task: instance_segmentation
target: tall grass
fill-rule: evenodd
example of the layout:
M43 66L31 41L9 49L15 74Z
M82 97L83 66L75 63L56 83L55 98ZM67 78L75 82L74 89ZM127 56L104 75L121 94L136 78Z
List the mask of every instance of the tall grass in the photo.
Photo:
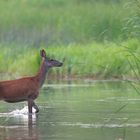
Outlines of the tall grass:
M123 32L124 32L126 37L129 38L138 38L139 40L140 34L140 0L133 0L135 1L130 1L125 4L126 5L125 8L129 10L130 16L126 17L124 20L125 22L123 23L125 23L123 28Z
M22 74L23 75L31 74L36 72L40 63L40 62L37 57L38 55L35 50L27 48L26 46L22 47L22 49L17 46L13 45L11 45L8 47L4 47L4 45L0 45L1 52L0 55L0 73L8 73L12 75L18 76Z
M2 44L0 47L2 53L0 53L0 70L1 72L12 73L15 75L32 75L36 73L38 71L40 63L41 58L40 60L39 52L41 48L45 48L49 57L57 59L61 61L65 58L64 66L61 68L57 69L57 68L52 70L50 74L50 75L55 76L57 76L65 78L83 77L100 78L109 78L114 77L119 78L132 77L136 76L130 65L128 59L130 59L130 62L133 63L129 51L126 50L125 46L131 50L138 52L140 51L139 46L140 44L138 40L134 39L126 42L120 43L122 44L108 43L102 44L94 42L86 45L76 44L56 46L51 46L46 48L43 44L40 48L33 48L25 46L24 47L23 45L21 50L18 46L5 47ZM135 65L134 68L137 72L137 68Z
M115 0L108 0L106 1L102 0L98 1L92 0L42 0L39 1L35 0L26 1L28 0L23 0L17 1L19 0L9 1L1 0L0 3L0 41L5 43L18 42L16 43L32 44L36 47L39 47L42 43L47 45L50 44L66 44L84 42L82 43L92 42L93 40L98 41L102 41L106 40L111 41L124 39L126 36L125 31L122 37L122 35L124 24L124 19L129 18L130 14L131 14L127 8L125 10L123 1Z
M39 0L41 1L33 0L16 0L12 1L0 0L0 47L1 51L0 56L0 72L5 72L12 73L19 75L35 74L37 72L40 62L39 52L40 48L46 48L47 54L61 60L66 59L63 68L55 70L52 70L52 75L59 75L67 77L75 76L80 77L102 77L106 78L111 77L117 77L134 76L134 71L131 70L128 59L129 55L127 51L123 48L127 47L139 52L140 43L139 42L139 11L136 7L140 0L136 0L132 2L129 0L79 0ZM129 3L133 3L132 11ZM118 42L116 44L111 42Z

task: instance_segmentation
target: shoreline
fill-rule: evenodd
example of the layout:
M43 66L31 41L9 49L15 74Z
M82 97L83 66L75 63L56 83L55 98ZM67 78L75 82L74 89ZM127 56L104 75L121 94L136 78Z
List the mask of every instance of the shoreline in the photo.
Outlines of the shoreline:
M128 82L132 81L136 81L140 80L136 77L128 77L130 76L121 77L117 76L119 77L111 77L105 78L107 77L93 76L80 76L76 75L68 77L63 75L63 76L52 75L51 73L51 75L47 75L47 76L46 80L51 81L51 80L54 81L59 81L57 82L62 81L84 81L88 82L93 81L99 81L103 82L106 81L111 82L111 81L115 82L124 81ZM0 71L0 81L6 80L10 80L19 79L25 77L32 76L34 75L19 75L12 73L1 73Z

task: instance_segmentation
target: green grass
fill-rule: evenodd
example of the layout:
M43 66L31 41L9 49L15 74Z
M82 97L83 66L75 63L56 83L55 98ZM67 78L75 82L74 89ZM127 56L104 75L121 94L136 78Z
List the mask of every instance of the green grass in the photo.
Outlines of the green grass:
M12 1L0 0L0 51L1 49L0 58L0 73L8 73L16 75L31 75L36 73L40 65L39 52L40 48L44 48L47 50L47 54L61 60L66 59L63 68L53 70L49 73L55 76L59 74L64 77L72 76L73 77L99 77L103 78L114 77L133 77L135 74L129 61L133 62L133 67L137 72L138 69L131 57L132 52L137 53L138 57L140 43L139 42L140 35L139 28L140 30L139 22L140 24L139 0L131 2L130 0L98 0L100 1L92 0L39 0L41 1L33 0L16 0Z
M92 0L39 0L41 1L33 0L23 0L17 1L19 0L9 1L1 0L0 3L0 38L1 42L7 43L16 42L21 44L25 43L36 46L34 47L39 47L42 43L46 45L55 44L62 44L81 43L93 42L93 40L98 41L104 41L106 40L111 41L122 40L126 38L129 31L123 28L128 25L125 24L131 15L130 9L124 8L126 2L122 1L108 0L106 1L102 0L98 1Z
M0 55L0 72L9 73L20 76L23 75L32 75L36 73L38 71L40 63L41 58L40 60L39 52L42 47L46 49L47 54L49 57L57 59L61 61L65 58L64 66L60 68L54 68L49 74L55 77L56 77L59 72L59 74L60 78L61 77L67 78L68 76L73 77L79 78L80 77L84 77L109 78L114 77L118 78L133 77L135 76L134 69L137 71L138 70L132 58L132 53L138 54L137 55L138 59L140 56L140 50L139 45L140 47L140 43L137 39L133 39L127 41L120 44L110 43L106 43L102 44L94 42L90 44L85 45L77 44L70 45L52 46L46 48L43 44L41 48L32 48L26 46L22 46L22 49L17 46L13 45L13 46L10 45L9 47L2 45L0 47L2 53ZM130 61L133 65L133 69L132 68L130 64L129 66Z

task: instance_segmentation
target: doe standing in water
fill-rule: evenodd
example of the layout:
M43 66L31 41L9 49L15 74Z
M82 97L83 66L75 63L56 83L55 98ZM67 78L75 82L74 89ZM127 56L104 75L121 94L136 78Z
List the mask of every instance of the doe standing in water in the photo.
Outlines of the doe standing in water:
M28 102L28 111L30 115L32 112L32 108L33 106L36 110L36 113L39 112L39 108L37 106L34 101L38 96L39 94L39 90L42 86L45 80L46 76L46 74L50 68L55 67L59 67L63 65L64 64L58 61L53 59L49 59L46 55L46 54L45 50L41 50L40 53L42 60L39 71L35 76L28 77L24 77L20 79L5 81L1 81L0 84L0 100L3 100L7 102L12 103L26 101Z

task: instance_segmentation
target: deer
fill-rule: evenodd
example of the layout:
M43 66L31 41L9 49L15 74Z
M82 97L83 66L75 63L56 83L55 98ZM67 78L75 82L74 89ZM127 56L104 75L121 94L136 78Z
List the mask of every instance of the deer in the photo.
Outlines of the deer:
M17 79L14 80L0 81L0 100L2 100L9 103L13 103L27 101L28 105L28 113L31 114L32 114L32 107L36 110L35 113L37 113L39 112L39 108L38 107L35 103L34 100L38 97L39 93L39 92L45 81L47 73L48 72L50 68L55 67L61 67L63 64L63 62L59 62L59 61L54 59L50 59L50 58L46 56L46 52L43 48L41 51L40 49L41 62L39 70L34 76L24 77Z

